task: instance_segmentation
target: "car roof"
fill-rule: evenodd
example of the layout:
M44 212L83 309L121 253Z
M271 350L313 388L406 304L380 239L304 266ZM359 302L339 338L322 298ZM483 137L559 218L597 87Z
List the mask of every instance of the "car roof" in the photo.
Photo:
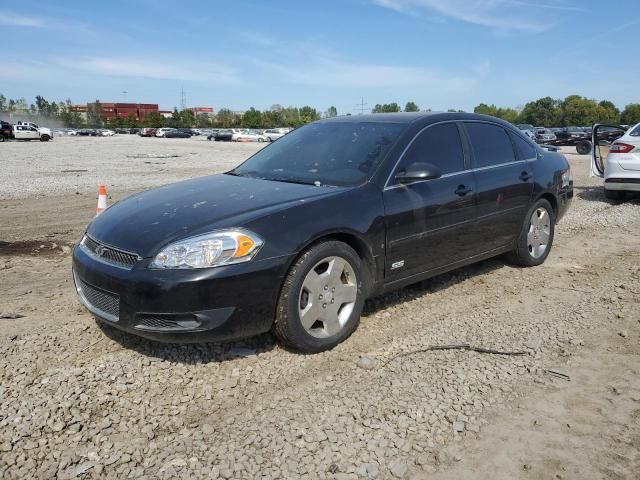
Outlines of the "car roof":
M455 112L399 112L395 113L380 113L357 115L348 115L329 118L319 120L319 122L352 122L397 123L410 124L416 122L426 121L426 123L433 123L442 121L467 120L479 120L511 125L504 121L495 117L473 113Z

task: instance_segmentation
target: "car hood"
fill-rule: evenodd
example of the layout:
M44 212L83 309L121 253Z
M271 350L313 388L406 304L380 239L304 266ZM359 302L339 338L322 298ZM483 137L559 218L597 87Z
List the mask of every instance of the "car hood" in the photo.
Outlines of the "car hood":
M168 243L191 236L222 228L245 226L251 220L303 201L325 197L346 190L343 188L295 184L221 174L184 181L133 195L109 207L89 224L86 232L96 241L146 257L151 256Z

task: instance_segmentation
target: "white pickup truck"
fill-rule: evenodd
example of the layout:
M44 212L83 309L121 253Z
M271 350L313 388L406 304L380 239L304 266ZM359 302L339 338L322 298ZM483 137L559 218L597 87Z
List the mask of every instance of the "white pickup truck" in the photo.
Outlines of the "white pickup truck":
M17 122L19 123L13 126L13 132L15 140L38 140L46 142L52 139L53 135L50 129L45 127L41 127L31 122Z

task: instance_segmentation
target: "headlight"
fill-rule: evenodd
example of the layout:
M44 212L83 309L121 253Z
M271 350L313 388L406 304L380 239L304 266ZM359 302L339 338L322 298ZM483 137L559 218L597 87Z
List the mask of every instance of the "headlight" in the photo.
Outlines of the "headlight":
M221 230L185 239L169 245L159 252L150 264L150 268L167 269L190 269L215 267L246 262L251 260L257 253L264 243L262 239L252 232L242 229L231 229L229 230Z

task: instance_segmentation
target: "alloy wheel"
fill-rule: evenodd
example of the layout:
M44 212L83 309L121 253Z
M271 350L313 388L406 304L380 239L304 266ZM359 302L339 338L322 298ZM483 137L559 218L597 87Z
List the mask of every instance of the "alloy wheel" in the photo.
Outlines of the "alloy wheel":
M545 253L548 247L551 229L551 221L549 212L544 207L539 207L532 214L529 227L527 234L527 245L530 255L536 259L541 258Z
M346 324L354 308L358 294L358 285L355 271L348 261L341 257L331 256L321 260L308 272L304 280L299 294L298 311L301 323L306 332L317 338L324 338L337 335Z

